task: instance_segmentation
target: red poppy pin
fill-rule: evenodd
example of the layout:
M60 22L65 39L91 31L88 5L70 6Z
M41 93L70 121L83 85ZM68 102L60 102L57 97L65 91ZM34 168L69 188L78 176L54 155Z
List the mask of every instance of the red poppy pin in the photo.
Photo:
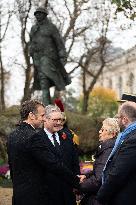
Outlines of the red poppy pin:
M67 137L66 133L63 132L62 137L64 141Z

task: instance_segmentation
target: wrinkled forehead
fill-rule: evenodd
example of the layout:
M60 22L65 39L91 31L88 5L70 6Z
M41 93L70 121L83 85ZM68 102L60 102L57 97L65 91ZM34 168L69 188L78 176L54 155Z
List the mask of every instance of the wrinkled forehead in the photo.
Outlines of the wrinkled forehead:
M110 127L108 123L107 122L103 122L102 125L102 127L107 129L108 128Z
M50 113L49 116L50 118L59 119L57 118L62 118L62 113L57 111L54 111Z
M115 125L111 123L112 122L104 121L103 123L103 127L107 129L110 129Z
M41 105L37 106L37 114L43 113L44 112L45 114L45 107Z

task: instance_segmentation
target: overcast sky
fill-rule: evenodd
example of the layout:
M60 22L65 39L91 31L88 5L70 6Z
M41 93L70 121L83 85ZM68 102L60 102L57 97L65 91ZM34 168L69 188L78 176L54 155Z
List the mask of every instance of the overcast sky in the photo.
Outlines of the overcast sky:
M4 62L6 58L8 59L7 66L10 70L11 74L12 73L10 81L10 85L7 90L6 99L8 99L8 105L17 104L19 104L21 98L23 94L24 76L23 70L22 70L20 66L13 64L15 55L16 56L18 56L18 61L20 62L22 61L19 47L20 43L20 39L18 37L19 33L18 26L19 28L18 22L14 19L12 19L12 24L9 29L10 29L9 37L8 35L7 37L8 41L5 41L4 46L4 53L3 58L4 56ZM126 50L136 45L136 23L126 19L124 21L123 15L119 14L116 23L110 25L110 31L108 34L108 38L113 41L113 46L118 47L120 47ZM70 85L74 87L77 83L77 79L74 79L73 83ZM130 29L126 29L130 26Z

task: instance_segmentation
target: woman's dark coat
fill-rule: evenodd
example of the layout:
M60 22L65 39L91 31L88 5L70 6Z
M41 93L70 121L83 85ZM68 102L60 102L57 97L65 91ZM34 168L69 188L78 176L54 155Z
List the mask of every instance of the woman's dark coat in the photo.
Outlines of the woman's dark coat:
M81 191L85 194L84 198L88 198L87 199L84 205L100 205L100 204L95 198L96 195L101 185L102 171L107 160L109 155L110 154L115 142L115 138L112 138L100 144L96 153L95 158L95 162L93 167L93 171L90 176L86 181L81 184Z
M104 183L99 190L97 194L97 198L105 205L135 205L136 203L136 151L136 130L133 130L125 139L121 145L119 146L107 165L105 171L105 181Z

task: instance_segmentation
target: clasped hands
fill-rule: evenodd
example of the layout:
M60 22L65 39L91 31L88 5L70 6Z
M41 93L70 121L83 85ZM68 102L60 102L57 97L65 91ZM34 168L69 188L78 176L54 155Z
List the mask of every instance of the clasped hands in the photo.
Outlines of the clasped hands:
M80 180L80 183L84 182L84 181L86 178L86 176L81 174L82 175L77 175Z
M83 183L86 178L86 176L81 174L82 175L77 175L77 176L80 180L79 184L80 182L80 184ZM80 197L80 193L78 189L74 188L73 191L76 196L77 200L78 201Z

